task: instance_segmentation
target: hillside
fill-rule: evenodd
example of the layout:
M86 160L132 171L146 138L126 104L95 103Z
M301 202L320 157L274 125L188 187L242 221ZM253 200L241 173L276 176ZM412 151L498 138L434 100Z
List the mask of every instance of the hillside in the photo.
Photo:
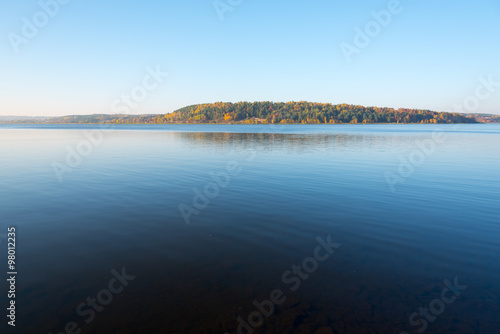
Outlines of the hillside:
M469 117L474 117L478 122L485 123L500 123L500 115L486 114L464 114Z
M246 102L230 103L219 102L213 103L187 106L172 113L156 115L105 115L107 114L56 117L39 120L31 119L3 120L4 123L9 123L92 124L101 123L124 124L173 124L177 123L198 124L207 123L230 124L318 124L395 123L421 123L425 124L450 123L477 123L476 117L455 113L438 112L429 110L383 108L343 104L335 105L323 103L299 102L276 103L272 102Z
M336 123L477 123L473 117L467 117L463 115L426 110L382 108L343 104L335 105L322 103L300 102L275 103L271 102L253 102L226 103L220 102L208 104L195 105L182 108L173 113L164 115L162 120L157 121L168 123L174 122L189 123L243 123L247 124L264 123L307 124Z

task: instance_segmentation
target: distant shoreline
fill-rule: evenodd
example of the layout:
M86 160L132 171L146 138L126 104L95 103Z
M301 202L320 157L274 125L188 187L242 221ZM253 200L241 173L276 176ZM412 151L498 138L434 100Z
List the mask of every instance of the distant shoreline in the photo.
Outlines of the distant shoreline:
M238 125L267 126L293 125L298 126L312 125L319 126L354 125L360 126L371 125L444 125L465 124L469 125L490 124L500 124L500 122L487 122L465 123L332 123L318 123L320 124L312 123L282 123L274 124L264 123L260 124L250 123L33 123L11 122L0 122L0 125L100 125L117 126L140 125L162 126L167 125L216 125L214 126L223 125Z
M500 115L482 114L474 114L443 112L421 109L374 107L366 107L361 105L320 103L303 101L299 102L265 102L239 102L235 103L225 102L210 103L187 106L170 113L162 114L144 114L140 115L128 114L109 114L71 115L54 117L0 116L0 124L141 124L202 125L211 124L230 125L250 124L254 125L275 124L299 125L324 124L459 124L500 123Z

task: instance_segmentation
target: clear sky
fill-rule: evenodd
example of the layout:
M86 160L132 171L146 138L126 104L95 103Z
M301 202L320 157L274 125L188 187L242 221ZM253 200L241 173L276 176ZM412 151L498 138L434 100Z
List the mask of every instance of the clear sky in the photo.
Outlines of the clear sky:
M459 1L401 0L400 11L391 15L390 22L378 30L372 26L369 46L361 45L348 62L341 49L341 42L354 46L355 28L365 29L374 19L370 11L387 10L390 1L314 0L219 0L219 6L230 6L233 11L225 11L220 18L212 0L167 1L120 1L72 0L54 9L54 0L32 0L14 1L1 0L0 18L0 115L53 115L115 113L111 105L136 89L137 95L148 72L147 67L170 73L157 88L149 90L145 99L130 108L129 113L166 113L187 105L220 101L304 101L355 104L384 107L403 107L450 111L454 104L459 104L475 93L481 76L500 83L500 0ZM480 101L474 112L500 114L500 85L490 96ZM46 9L52 16L43 13L40 3L51 3Z

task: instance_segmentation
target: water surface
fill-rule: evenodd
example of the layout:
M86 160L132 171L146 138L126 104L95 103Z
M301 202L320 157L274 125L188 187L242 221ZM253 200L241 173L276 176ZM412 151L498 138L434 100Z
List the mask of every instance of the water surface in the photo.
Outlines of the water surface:
M285 126L187 125L142 125L116 126L103 130L97 125L0 125L0 193L1 233L6 233L7 226L16 226L18 259L17 328L18 333L60 333L68 322L76 322L82 333L237 333L237 317L245 318L256 309L252 302L269 299L272 290L281 289L287 299L253 333L414 333L424 325L410 325L409 316L440 297L446 281L455 279L468 287L426 326L427 333L498 333L500 308L500 244L500 125L289 125ZM281 275L313 254L318 239L329 237L341 246L292 292ZM108 287L114 269L136 277L88 323L76 311L78 305ZM193 205L197 191L203 192L206 187L215 194L200 210ZM228 172L229 178L215 190L213 176ZM178 206L197 209L186 222ZM0 248L6 255L6 239L1 240ZM422 152L421 143L434 143ZM389 185L387 177L399 180Z

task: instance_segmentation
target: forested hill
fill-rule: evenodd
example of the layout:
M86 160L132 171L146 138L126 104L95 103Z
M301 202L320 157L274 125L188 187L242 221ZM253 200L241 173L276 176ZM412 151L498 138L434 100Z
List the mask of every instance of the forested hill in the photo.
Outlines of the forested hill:
M4 121L10 123L62 123L67 124L71 123L88 124L102 123L123 124L136 124L140 123L157 124L186 123L222 123L245 124L318 124L327 123L331 124L382 123L478 123L474 117L456 113L437 112L428 110L381 108L343 104L336 105L321 103L299 102L276 103L272 102L247 102L229 103L219 102L207 104L194 105L182 108L172 113L156 115L90 115L57 117L40 120L28 120L24 119Z
M324 123L476 123L475 118L456 113L435 112L427 110L382 108L343 104L335 105L322 103L300 102L275 103L271 102L251 102L228 103L219 102L208 104L195 105L182 108L173 113L164 115L163 122L202 123L222 123L226 122L253 123L319 124Z

